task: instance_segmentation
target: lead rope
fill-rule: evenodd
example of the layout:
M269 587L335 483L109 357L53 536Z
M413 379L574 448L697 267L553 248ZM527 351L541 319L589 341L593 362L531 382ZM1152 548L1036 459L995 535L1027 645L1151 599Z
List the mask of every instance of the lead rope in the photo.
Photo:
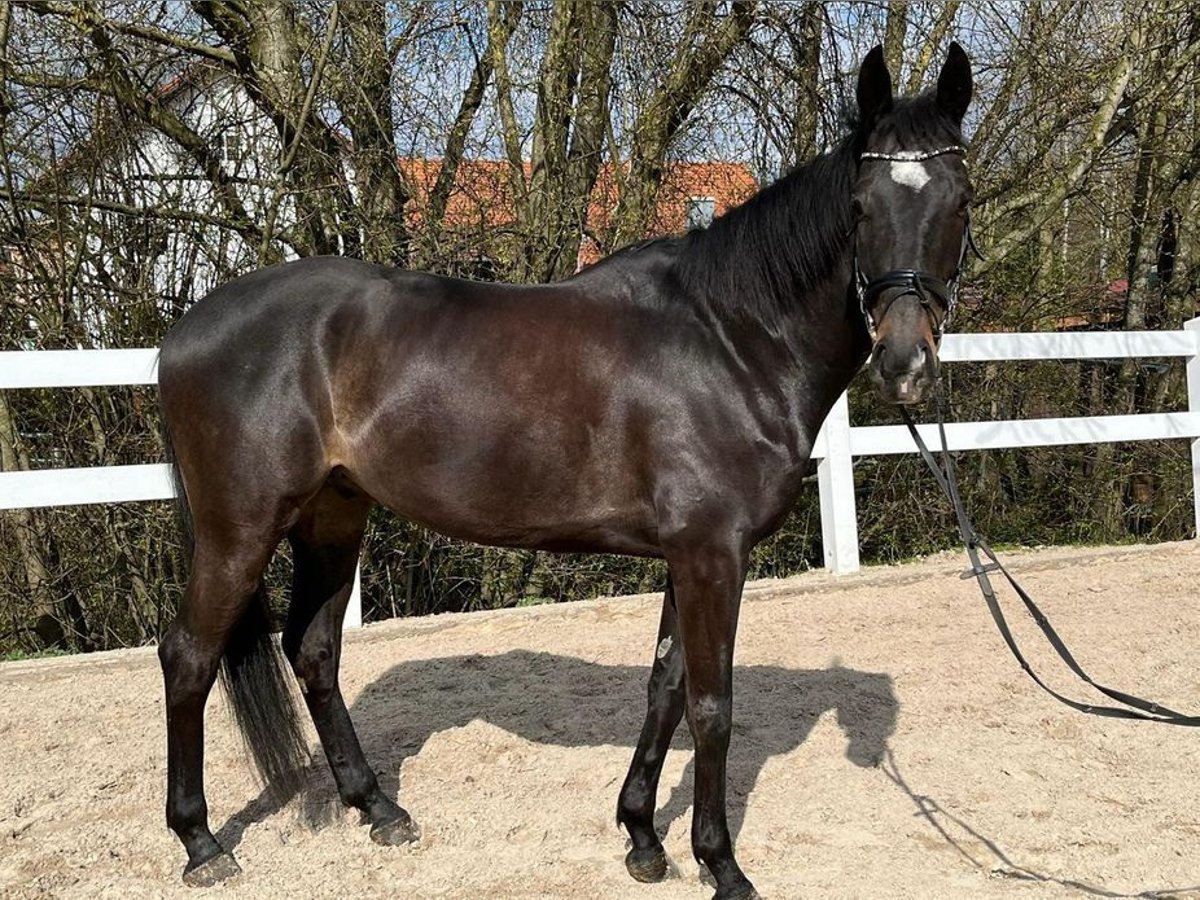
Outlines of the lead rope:
M942 467L927 447L906 408L901 407L901 413L922 457L945 495L953 505L960 534L972 566L963 578L975 577L991 614L1004 640L1020 665L1039 687L1064 704L1084 713L1105 717L1132 719L1195 727L1200 725L1200 716L1182 714L1159 704L1099 684L1080 666L1041 610L1000 561L976 530L961 501L953 461L948 449L945 431L941 385L939 380L936 396L937 422L941 445ZM1073 700L1052 689L1035 673L1018 646L998 601L988 573L998 570L1007 579L1046 638L1069 668L1082 680L1105 695L1129 708L1089 704ZM990 560L988 564L981 563L980 552Z

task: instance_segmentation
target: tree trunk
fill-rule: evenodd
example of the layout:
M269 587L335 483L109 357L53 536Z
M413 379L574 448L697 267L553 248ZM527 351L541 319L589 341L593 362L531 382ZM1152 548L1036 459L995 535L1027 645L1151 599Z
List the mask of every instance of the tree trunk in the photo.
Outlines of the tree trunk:
M961 0L949 0L942 7L928 36L917 55L908 78L906 92L911 94L920 91L926 76L936 54L943 44L961 6ZM897 70L894 74L898 77L899 74Z
M894 84L900 84L904 57L904 45L906 37L908 21L908 0L889 0L887 8L885 35L883 46L884 57Z
M589 206L601 166L603 143L609 124L609 97L612 86L612 65L620 4L606 0L580 0L578 13L580 34L580 76L574 111L570 145L567 151L560 210L559 229L542 270L547 279L565 278L575 270Z
M1154 253L1153 242L1145 239L1147 221L1152 209L1159 205L1157 171L1166 124L1166 106L1160 99L1150 104L1140 125L1138 160L1131 205L1126 260L1127 285L1122 324L1124 330L1143 330L1146 326L1147 295L1155 289L1148 279ZM1130 450L1127 444L1106 444L1097 448L1097 469L1101 476L1111 470L1114 476L1108 480L1110 489L1097 495L1096 515L1100 518L1109 534L1116 535L1121 528L1125 506L1125 476L1119 470L1117 460L1125 458ZM1111 413L1130 414L1137 412L1137 399L1145 387L1141 360L1127 359L1121 363Z
M232 49L243 88L261 112L271 120L279 137L281 160L279 178L286 178L295 207L297 221L290 240L301 255L341 253L358 255L360 243L352 224L354 204L341 166L342 148L334 133L305 103L310 85L301 65L300 29L294 0L260 0L252 4L223 0L193 1L192 8L213 27Z
M426 218L426 228L434 235L443 228L445 213L463 155L468 134L476 114L482 103L487 86L494 70L494 61L497 56L504 57L504 51L519 22L523 9L523 2L507 2L496 7L497 17L493 27L489 19L488 43L482 55L476 59L472 76L463 96L459 109L449 133L437 178L430 194Z
M756 6L754 2L735 2L729 14L722 19L716 16L716 3L706 2L692 5L685 32L665 80L653 93L634 125L629 170L614 216L613 246L620 246L643 238L651 222L663 176L666 154L676 134L733 49L746 38L753 23Z
M351 163L358 190L356 213L361 222L363 259L384 264L401 264L407 259L407 239L404 215L408 194L398 170L392 107L392 62L388 54L387 18L382 4L351 1L342 8L342 26L349 38L352 78L346 82L345 96L339 97L353 140Z
M18 552L28 594L29 619L44 648L65 646L66 630L53 596L51 578L40 548L44 545L40 525L34 510L16 508L7 514L13 524ZM29 464L22 451L18 434L4 393L0 391L0 470L7 472L29 470Z
M565 187L567 142L571 123L571 105L579 73L580 28L579 3L574 0L561 0L555 3L539 71L528 190L521 223L526 242L523 280L544 281L556 267L557 240L562 228Z
M819 2L806 2L801 12L799 34L789 31L796 63L796 79L799 89L793 122L793 164L798 165L814 157L817 153L817 132L819 115L820 55L824 24L823 4Z

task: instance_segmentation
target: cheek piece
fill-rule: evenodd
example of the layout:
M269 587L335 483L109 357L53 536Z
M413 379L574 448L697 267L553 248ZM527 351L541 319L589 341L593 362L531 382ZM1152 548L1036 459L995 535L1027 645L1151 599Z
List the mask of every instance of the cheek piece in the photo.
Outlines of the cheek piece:
M955 310L961 273L968 251L983 260L972 234L968 208L959 257L955 270L948 282L930 273L914 269L894 269L869 279L860 267L857 238L857 221L854 232L855 243L853 261L855 288L863 318L872 341L876 340L877 328L897 299L906 296L915 296L929 317L932 328L938 342ZM965 155L966 149L958 144L927 151L865 152L860 156L863 161L918 162L949 154ZM884 305L876 317L873 313L882 293L899 289Z

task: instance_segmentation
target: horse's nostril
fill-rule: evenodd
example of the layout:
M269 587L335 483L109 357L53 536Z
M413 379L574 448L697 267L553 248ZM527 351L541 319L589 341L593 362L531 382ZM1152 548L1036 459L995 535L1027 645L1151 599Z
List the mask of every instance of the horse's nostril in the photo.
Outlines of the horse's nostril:
M915 354L911 366L911 371L915 373L927 369L928 351L924 346L919 346Z

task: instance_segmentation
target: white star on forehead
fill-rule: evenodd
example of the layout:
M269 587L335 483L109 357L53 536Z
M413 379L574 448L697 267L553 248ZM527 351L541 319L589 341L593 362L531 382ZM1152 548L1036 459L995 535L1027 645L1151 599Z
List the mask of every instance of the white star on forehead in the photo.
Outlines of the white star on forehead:
M903 160L893 160L890 164L890 176L895 183L904 185L918 192L929 182L931 177L927 171L923 162Z

